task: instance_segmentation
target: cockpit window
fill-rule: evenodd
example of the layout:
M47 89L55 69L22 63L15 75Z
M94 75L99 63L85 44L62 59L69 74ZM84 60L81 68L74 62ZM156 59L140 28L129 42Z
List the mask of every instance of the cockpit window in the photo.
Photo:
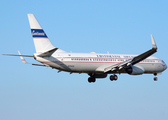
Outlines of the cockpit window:
M165 62L163 60L162 61L165 65Z

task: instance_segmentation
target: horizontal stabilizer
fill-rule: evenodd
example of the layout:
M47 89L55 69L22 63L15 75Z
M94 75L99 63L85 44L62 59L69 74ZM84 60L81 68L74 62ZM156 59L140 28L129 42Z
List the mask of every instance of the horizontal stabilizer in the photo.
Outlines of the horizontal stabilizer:
M48 51L40 54L36 56L43 57L48 57L52 55L58 48L54 48L54 49Z
M3 54L1 55L13 56L18 56L29 57L33 57L35 56L29 55L22 55L10 54Z

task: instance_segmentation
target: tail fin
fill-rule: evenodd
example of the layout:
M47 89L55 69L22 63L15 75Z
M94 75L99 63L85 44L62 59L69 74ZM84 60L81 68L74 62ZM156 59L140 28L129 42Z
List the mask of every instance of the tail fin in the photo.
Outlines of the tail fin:
M35 46L36 52L37 53L41 53L46 52L57 48L55 47L54 47L50 41L40 25L33 14L28 14L28 17L30 25L31 31Z

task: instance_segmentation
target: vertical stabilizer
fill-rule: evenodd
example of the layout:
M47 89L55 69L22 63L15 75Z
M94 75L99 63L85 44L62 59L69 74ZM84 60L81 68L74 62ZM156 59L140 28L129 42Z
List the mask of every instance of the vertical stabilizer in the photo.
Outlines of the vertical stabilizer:
M36 52L37 53L41 53L52 50L52 49L56 49L55 48L50 41L42 28L38 22L33 14L28 14L28 17L30 25L31 31L35 46Z

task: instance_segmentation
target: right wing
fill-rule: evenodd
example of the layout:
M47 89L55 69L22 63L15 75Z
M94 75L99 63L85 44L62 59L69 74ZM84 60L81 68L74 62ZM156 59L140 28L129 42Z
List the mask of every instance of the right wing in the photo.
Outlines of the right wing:
M141 54L133 58L128 60L114 65L107 67L104 69L104 73L111 72L115 72L116 71L120 73L120 71L126 70L124 69L127 68L137 63L138 63L143 60L150 56L156 52L157 52L157 48L156 44L152 35L151 34L152 45L152 49L148 50L148 51Z

